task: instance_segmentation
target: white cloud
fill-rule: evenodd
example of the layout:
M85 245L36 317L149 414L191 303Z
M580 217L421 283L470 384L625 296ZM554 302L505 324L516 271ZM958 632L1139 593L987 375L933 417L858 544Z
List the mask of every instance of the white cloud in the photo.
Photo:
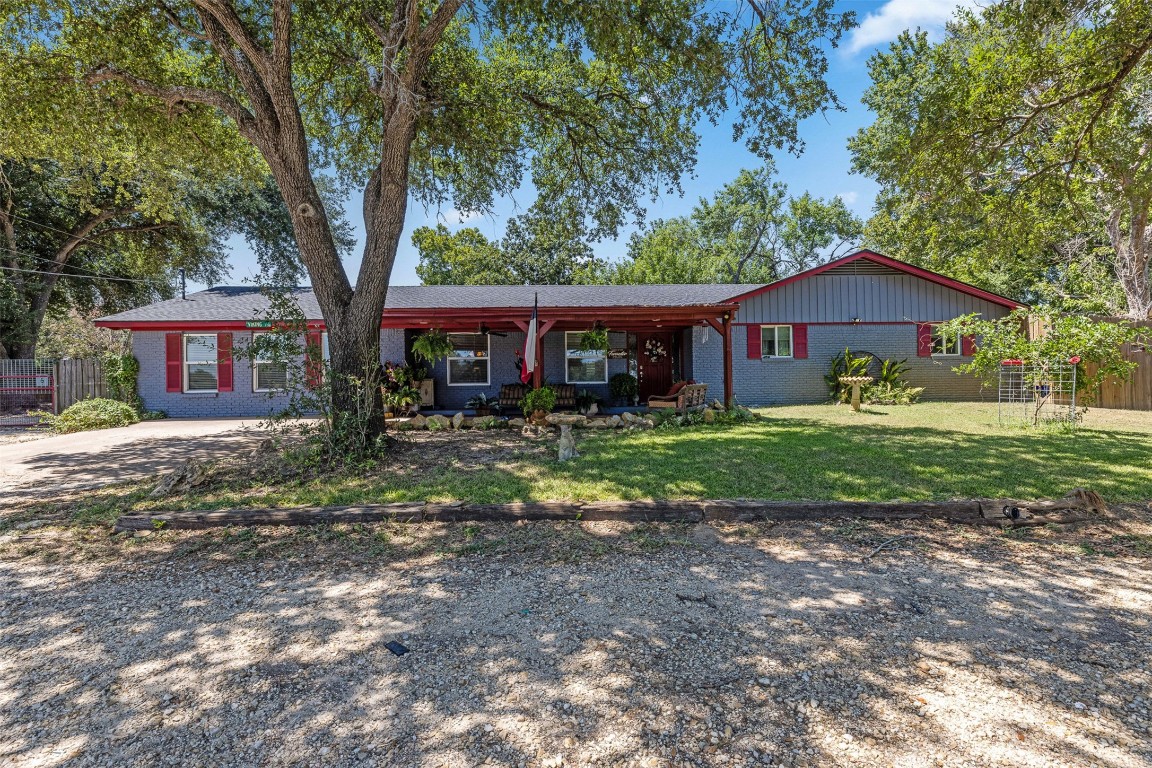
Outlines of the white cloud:
M867 15L853 32L848 47L849 52L855 54L864 49L882 45L895 40L903 31L919 27L931 33L939 32L958 7L974 7L977 0L889 0L876 11Z
M860 195L855 191L849 191L838 195L845 205L850 206L856 203Z
M484 215L478 211L463 211L453 208L446 212L438 213L438 219L449 225L458 225L481 218Z

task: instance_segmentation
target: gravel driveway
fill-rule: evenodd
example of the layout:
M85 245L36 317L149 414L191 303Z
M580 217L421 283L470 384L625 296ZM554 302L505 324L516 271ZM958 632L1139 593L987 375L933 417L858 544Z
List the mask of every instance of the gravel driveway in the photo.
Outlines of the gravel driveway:
M122 542L101 532L62 545L48 533L12 538L0 547L0 764L14 766L745 766L1147 766L1152 764L1152 580L1147 556L1080 556L1078 544L1009 539L998 533L934 526L796 524L730 528L538 523L518 526L384 526L334 530L164 533ZM406 656L389 653L389 640L411 648Z
M206 459L217 458L252 447L263 437L258 428L258 420L221 419L217 420L166 419L139 423L126 427L43 437L39 439L0 442L0 495L12 500L55 495L62 491L95 488L113 483L142 478L171 469L190 458ZM20 434L10 429L6 435Z

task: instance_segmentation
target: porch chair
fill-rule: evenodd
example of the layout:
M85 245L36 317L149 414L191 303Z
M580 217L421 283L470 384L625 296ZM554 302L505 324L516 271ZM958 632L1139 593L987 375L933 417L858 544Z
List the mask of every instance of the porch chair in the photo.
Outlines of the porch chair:
M676 382L666 396L653 396L648 399L647 406L650 410L661 410L672 408L678 413L685 413L689 411L700 410L706 408L708 385L682 382Z

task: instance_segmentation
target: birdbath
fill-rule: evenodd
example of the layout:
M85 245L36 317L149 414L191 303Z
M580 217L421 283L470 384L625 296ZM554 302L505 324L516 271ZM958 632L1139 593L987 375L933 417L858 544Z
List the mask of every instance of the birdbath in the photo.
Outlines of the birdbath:
M861 408L861 385L870 383L875 379L870 376L849 376L845 377L840 377L839 382L844 384L852 385L851 403L853 410L858 412Z

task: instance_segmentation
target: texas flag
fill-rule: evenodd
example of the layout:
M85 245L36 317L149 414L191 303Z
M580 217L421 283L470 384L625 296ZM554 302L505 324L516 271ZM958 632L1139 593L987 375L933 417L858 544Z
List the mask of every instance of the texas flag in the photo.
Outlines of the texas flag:
M538 294L534 299L534 305L526 336L524 351L522 357L522 368L520 376L522 383L527 384L531 381L536 365Z

